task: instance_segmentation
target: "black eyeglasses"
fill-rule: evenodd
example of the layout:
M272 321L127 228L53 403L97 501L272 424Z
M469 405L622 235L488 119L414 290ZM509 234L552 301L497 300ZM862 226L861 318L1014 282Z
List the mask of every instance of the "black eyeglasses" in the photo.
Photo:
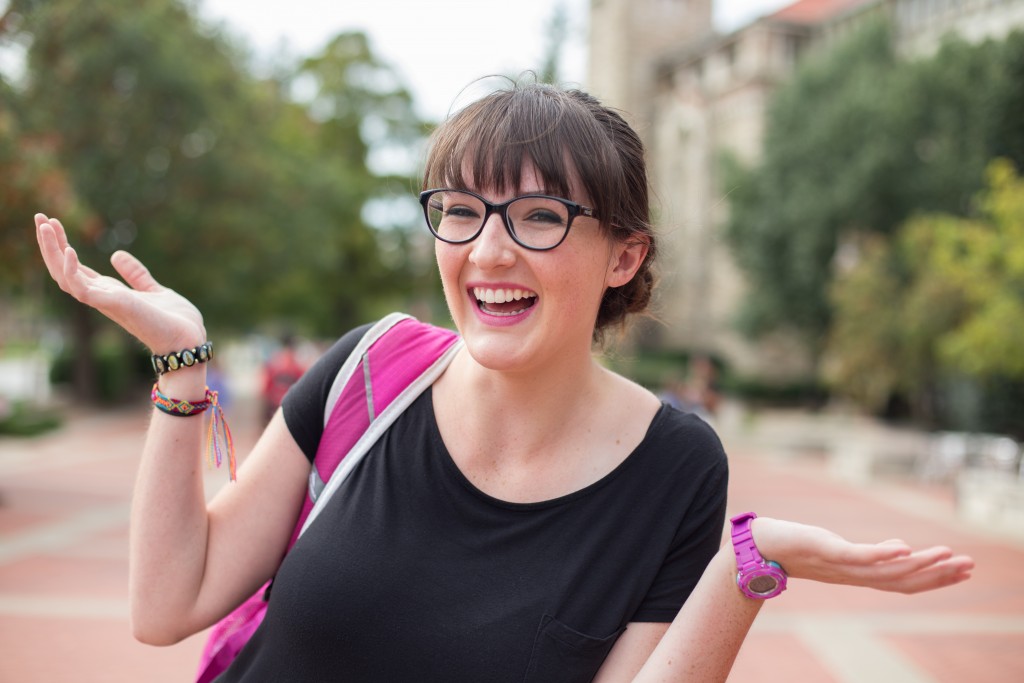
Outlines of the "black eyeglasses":
M565 199L541 194L530 194L514 198L502 204L494 204L468 190L434 189L421 192L420 198L428 228L437 239L452 244L468 243L478 237L491 214L496 213L502 217L507 232L516 243L528 249L542 251L553 249L563 242L576 216L596 218L595 210Z

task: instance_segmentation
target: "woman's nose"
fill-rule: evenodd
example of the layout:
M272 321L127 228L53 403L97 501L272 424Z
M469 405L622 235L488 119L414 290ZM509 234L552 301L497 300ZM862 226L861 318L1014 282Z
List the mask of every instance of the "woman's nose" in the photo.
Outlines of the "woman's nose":
M512 239L506 227L502 216L494 212L488 218L480 234L471 244L470 260L479 267L483 268L506 267L515 262L515 250L518 246Z

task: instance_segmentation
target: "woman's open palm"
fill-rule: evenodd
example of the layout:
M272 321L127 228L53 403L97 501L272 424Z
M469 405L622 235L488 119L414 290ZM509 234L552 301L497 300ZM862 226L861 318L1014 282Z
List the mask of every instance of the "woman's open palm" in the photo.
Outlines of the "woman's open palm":
M159 284L140 261L125 251L117 251L111 257L111 264L124 281L100 274L80 262L76 252L68 243L66 232L58 219L36 213L35 220L37 241L44 261L51 276L63 290L79 301L96 309L126 330L155 352L162 353L195 346L207 340L202 315L192 303L174 291Z
M792 577L810 579L823 582L868 587L880 590L905 593L917 593L956 584L969 578L975 563L969 556L955 554L942 545L916 551L903 541L895 539L877 543L853 543L824 528L769 518L759 518L753 521L753 534L766 559L777 559Z

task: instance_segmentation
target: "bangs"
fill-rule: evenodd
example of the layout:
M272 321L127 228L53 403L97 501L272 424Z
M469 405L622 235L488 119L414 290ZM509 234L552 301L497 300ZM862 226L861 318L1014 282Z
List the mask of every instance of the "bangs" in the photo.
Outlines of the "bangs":
M520 191L524 164L529 161L535 168L544 193L578 201L583 198L572 196L573 190L586 192L589 201L603 221L610 218L608 205L614 205L609 177L615 177L619 163L611 143L598 123L584 107L554 88L533 88L497 92L467 106L436 130L425 168L423 189L451 187L512 193ZM570 187L574 179L578 180L580 188Z

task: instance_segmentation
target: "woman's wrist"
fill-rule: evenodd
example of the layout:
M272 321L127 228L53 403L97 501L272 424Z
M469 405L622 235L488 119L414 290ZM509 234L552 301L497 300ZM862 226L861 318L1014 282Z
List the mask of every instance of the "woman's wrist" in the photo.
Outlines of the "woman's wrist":
M751 599L763 600L775 597L787 589L787 574L779 562L764 554L753 534L753 524L759 520L755 512L745 512L731 517L731 542L736 568L736 584L742 594Z
M163 354L156 353L151 356L152 368L157 376L187 368L210 361L213 357L213 344L209 340L199 344Z
M753 540L762 556L766 560L776 562L784 567L788 566L786 560L785 544L780 542L780 523L777 519L759 516L751 521L750 529Z
M207 375L206 364L196 364L191 367L186 367L176 371L163 374L157 378L157 386L161 393L180 400L193 401L203 399L206 393L207 385Z
M143 343L149 348L151 354L158 355L165 355L197 347L209 341L205 325L200 321L192 330L182 330L180 334L170 337L163 335L152 344L143 339Z

